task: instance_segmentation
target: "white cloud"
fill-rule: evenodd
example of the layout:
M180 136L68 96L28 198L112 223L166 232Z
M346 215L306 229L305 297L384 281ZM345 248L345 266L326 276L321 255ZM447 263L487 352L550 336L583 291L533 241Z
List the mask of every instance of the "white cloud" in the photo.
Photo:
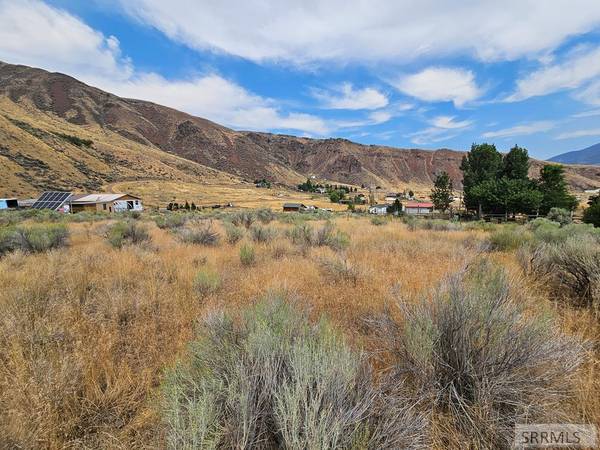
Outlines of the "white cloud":
M16 64L32 65L52 71L62 71L78 77L89 75L108 77L115 79L126 79L131 75L132 69L130 62L121 56L118 38L112 36L106 37L70 14L35 0L0 0L0 60Z
M556 123L551 121L537 121L518 125L511 127L494 131L487 132L482 134L482 137L487 138L504 138L518 136L529 135L548 131L552 129L556 126Z
M39 67L48 70L65 72L85 82L121 96L149 100L213 120L224 125L240 128L258 130L289 129L321 135L331 132L330 126L317 116L300 113L282 113L275 100L260 97L248 91L234 82L215 74L210 74L186 80L168 80L157 74L136 72L131 62L122 56L118 39L113 36L106 37L69 13L36 0L25 0L17 2L9 0L0 0L0 60Z
M600 109L595 109L593 110L589 110L574 114L570 117L577 118L585 118L589 117L600 116Z
M355 89L351 83L344 83L330 91L318 89L313 89L313 96L322 103L322 108L333 109L341 109L354 110L367 109L369 110L382 108L388 105L388 97L377 89L369 87L361 89Z
M455 137L459 135L461 131L469 128L473 125L473 121L468 120L460 121L455 121L455 116L437 116L429 121L430 127L408 135L413 143L417 145L425 145L445 141Z
M582 102L587 103L591 105L600 105L600 79L589 84L583 89L579 91L574 93L574 97Z
M140 21L160 30L168 36L193 48L227 53L256 61L271 60L297 63L332 60L347 61L407 61L422 56L445 56L451 54L470 54L482 60L516 59L525 56L543 56L563 42L568 37L590 31L600 23L600 3L596 0L478 0L459 0L450 2L442 0L424 0L417 2L386 0L330 0L326 1L308 0L301 2L290 0L228 0L216 1L176 0L111 0L119 3L126 12Z
M560 64L556 64L545 66L537 70L518 80L516 91L505 100L507 101L520 101L535 96L544 95L563 90L577 88L581 86L585 83L600 75L600 47L592 49L585 47L576 50L567 56Z
M457 107L461 107L466 103L475 100L482 94L482 90L477 86L473 72L466 70L456 68L436 67L431 67L415 74L404 76L399 79L391 82L397 89L407 95L429 102L433 102L452 101Z
M592 129L587 129L568 132L562 133L556 136L556 139L560 140L565 139L570 139L584 137L600 136L600 128L596 128Z

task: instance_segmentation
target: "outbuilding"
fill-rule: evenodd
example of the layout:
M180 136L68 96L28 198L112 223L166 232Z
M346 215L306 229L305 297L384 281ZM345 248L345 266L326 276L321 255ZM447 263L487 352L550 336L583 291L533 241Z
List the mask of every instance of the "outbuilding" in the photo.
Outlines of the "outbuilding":
M407 202L403 204L403 210L405 214L414 215L423 215L430 214L434 211L434 207L433 203L427 202Z
M0 210L13 209L18 209L19 206L18 201L16 198L4 198L0 199Z
M296 203L285 203L283 206L283 211L286 212L299 212L307 209L307 208L304 204Z
M114 194L91 194L73 195L69 200L70 206L73 213L85 211L92 212L108 212L143 211L143 206L140 198L129 194L116 193Z

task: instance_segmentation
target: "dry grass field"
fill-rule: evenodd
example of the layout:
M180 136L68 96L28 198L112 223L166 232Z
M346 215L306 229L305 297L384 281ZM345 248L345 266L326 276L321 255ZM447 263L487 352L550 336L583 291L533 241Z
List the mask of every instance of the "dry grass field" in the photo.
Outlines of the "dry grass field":
M68 245L43 252L6 252L0 262L0 448L101 448L106 449L165 448L169 429L162 417L161 388L168 370L187 358L187 347L195 338L201 320L217 310L235 315L270 292L284 292L308 310L313 321L324 314L354 349L365 349L376 373L384 373L387 359L378 357L385 341L370 330L369 319L389 309L392 316L402 318L396 304L399 296L409 304L422 303L445 278L484 257L507 272L510 289L526 317L551 319L553 331L588 342L584 360L574 374L571 392L558 406L570 421L600 424L600 326L592 308L573 307L556 296L547 283L524 272L514 250L490 251L487 244L491 233L480 226L449 231L435 231L389 219L377 226L369 218L338 214L331 220L340 237L338 244L305 245L289 236L303 224L317 230L325 224L324 220L305 221L294 215L270 221L263 239L254 228L237 227L242 237L236 243L228 243L229 232L222 217L193 219L183 226L218 232L218 241L209 246L181 241L177 229L159 228L148 214L134 222L148 231L149 240L114 248L105 237L115 219L68 223ZM434 448L463 448L473 442L454 427L446 412L433 408L427 433ZM278 206L277 190L256 192L254 188L234 193L226 188L202 199L210 203L223 196L240 205L251 206L259 202ZM240 249L252 247L254 259L241 260ZM22 226L40 226L30 219ZM115 189L129 191L127 185L117 185Z

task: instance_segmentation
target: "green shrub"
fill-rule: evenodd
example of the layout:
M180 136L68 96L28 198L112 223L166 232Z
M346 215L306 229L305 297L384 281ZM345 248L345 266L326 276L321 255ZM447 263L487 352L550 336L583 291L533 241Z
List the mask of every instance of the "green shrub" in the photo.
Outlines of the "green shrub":
M185 243L209 246L214 246L218 244L220 239L219 233L213 230L212 223L206 223L208 224L198 226L191 228L181 228L178 232L178 236L181 241Z
M418 227L418 219L413 216L409 215L406 215L402 217L402 221L406 224L409 231L416 231Z
M289 238L295 245L299 245L303 247L318 246L327 246L337 251L347 248L350 242L349 240L349 236L345 233L338 231L332 223L328 221L321 227L315 231L309 224L296 225L288 234Z
M572 221L571 212L562 208L558 208L554 207L556 208L551 208L546 217L550 220L558 223L562 226L569 225Z
M107 233L107 239L112 246L116 248L121 248L125 245L134 245L149 242L151 239L146 227L132 220L128 220L124 221L120 221L110 226Z
M0 228L0 255L10 252L18 250L29 253L33 253L42 252L61 247L67 245L69 234L68 230L64 224L48 224L46 225L34 225L28 226Z
M393 357L390 376L407 381L428 394L432 407L450 418L454 425L471 443L464 448L511 448L515 423L541 422L561 419L561 404L572 393L572 376L584 358L583 346L577 339L559 334L551 320L522 314L519 302L512 297L505 274L487 261L479 261L470 271L452 277L432 294L432 298L418 304L401 302L402 322L387 314L376 324Z
M563 241L548 243L541 243L532 249L524 249L520 254L521 263L525 270L539 278L546 278L556 289L565 290L575 305L599 309L600 305L600 243L593 235L573 235Z
M531 241L532 237L525 227L516 225L503 225L503 226L496 228L491 234L489 238L490 243L490 247L492 250L503 251L515 250L527 243Z
M226 234L226 239L229 244L235 244L241 240L244 236L244 230L230 223L226 222L225 221L224 226Z
M245 266L250 266L254 264L256 260L255 250L250 244L245 244L240 247L240 262Z
M371 222L373 225L380 226L384 225L388 223L388 221L385 217L379 216L375 216L371 218Z
M195 291L204 296L217 292L221 286L221 278L219 274L215 271L207 268L204 268L197 273L194 279L193 285Z
M175 229L184 226L187 220L187 216L183 214L175 213L170 213L168 214L160 215L154 218L156 224L159 228L164 229Z
M346 258L336 257L338 258L330 258L321 260L320 263L322 269L327 276L334 282L350 282L355 285L360 277L361 273L358 267Z
M352 350L326 320L312 326L305 311L291 306L283 296L272 297L245 312L242 321L220 312L209 317L203 323L196 341L190 346L188 359L169 372L163 385L163 417L166 424L167 447L172 449L187 448L325 449L352 448L427 448L427 418L415 412L412 403L402 400L397 389L386 399L376 387L364 353Z
M250 228L250 236L253 241L261 243L270 242L277 234L275 229L264 226L259 225L255 225Z
M247 229L249 229L255 221L256 217L252 211L239 211L232 214L229 218L232 223L236 226L243 226Z
M264 224L268 224L272 221L276 219L277 216L271 209L267 208L262 208L257 210L256 210L255 214L257 219Z
M313 231L311 226L305 223L303 224L296 225L287 233L289 238L293 244L301 246L311 246L313 238Z

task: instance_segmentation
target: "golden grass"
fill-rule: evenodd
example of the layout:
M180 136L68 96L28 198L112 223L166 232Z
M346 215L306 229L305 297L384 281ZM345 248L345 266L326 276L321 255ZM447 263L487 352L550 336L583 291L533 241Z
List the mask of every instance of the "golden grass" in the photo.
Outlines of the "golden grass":
M239 247L250 241L248 237L234 245L226 244L222 224L213 223L223 238L215 248L181 244L172 234L149 223L152 244L115 250L101 237L107 222L70 224L71 243L68 248L37 255L11 254L0 260L0 388L0 447L36 448L154 448L163 446L161 424L157 411L157 394L165 369L174 363L194 336L195 323L209 311L218 308L238 310L272 289L286 289L297 293L315 314L325 313L356 343L366 343L362 332L365 316L378 311L394 299L392 291L397 289L408 299L417 299L446 275L461 268L474 257L472 250L485 235L481 232L456 232L410 231L398 221L375 227L368 219L339 217L334 224L350 236L350 247L340 255L326 247L302 249L292 245L283 233L292 226L273 222L280 235L270 243L252 243L257 253L257 264L246 268L239 260ZM553 305L539 288L520 274L512 254L497 254L496 262L508 268L530 309L539 306L555 315L561 328L600 343L599 325L587 313ZM595 358L581 373L579 397L573 402L578 419L600 423L600 383L598 379L599 358ZM322 260L344 257L359 271L356 283L333 280L321 267ZM222 285L216 292L203 296L193 289L194 276L204 265L221 276Z

